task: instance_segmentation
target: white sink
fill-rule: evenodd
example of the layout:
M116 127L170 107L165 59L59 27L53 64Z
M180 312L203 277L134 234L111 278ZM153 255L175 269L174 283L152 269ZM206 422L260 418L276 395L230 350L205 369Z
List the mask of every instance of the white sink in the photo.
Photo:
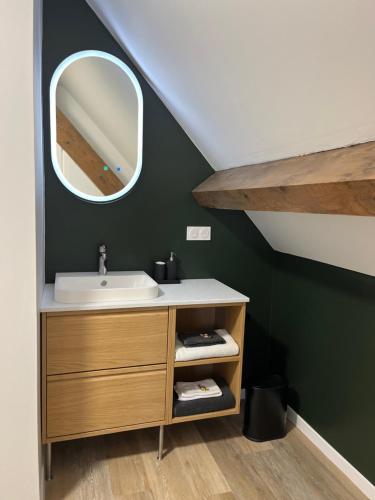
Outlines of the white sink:
M100 275L97 273L56 273L54 297L56 302L69 303L86 303L141 300L153 299L158 296L158 285L152 278L142 271L126 271L122 272L109 272L105 275Z

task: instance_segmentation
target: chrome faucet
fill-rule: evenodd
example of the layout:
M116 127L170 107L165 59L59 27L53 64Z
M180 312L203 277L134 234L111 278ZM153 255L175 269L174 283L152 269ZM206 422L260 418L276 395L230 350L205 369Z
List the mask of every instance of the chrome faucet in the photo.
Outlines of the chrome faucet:
M106 246L105 244L101 244L99 247L99 275L106 275L107 273L107 269L106 265L107 259L107 253Z

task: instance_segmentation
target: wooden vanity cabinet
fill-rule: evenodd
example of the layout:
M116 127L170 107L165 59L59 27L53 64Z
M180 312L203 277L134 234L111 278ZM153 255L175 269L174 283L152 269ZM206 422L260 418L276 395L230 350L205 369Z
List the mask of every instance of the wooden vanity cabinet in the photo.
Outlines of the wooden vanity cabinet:
M166 363L167 345L168 308L154 310L123 312L80 313L72 315L47 315L46 321L47 341L46 347L47 367L47 375L129 367Z
M165 423L165 403L167 368L168 325L169 313L168 308L58 313L42 313L42 354L43 366L42 381L43 421L42 430L44 443L71 439L154 425L158 426Z
M42 313L42 439L45 444L54 442L153 426L161 426L178 422L238 413L240 403L245 304L223 304L225 305L193 306L69 312L52 312ZM173 419L173 385L176 380L193 380L203 376L215 376L215 374L225 378L236 400L235 407L221 412ZM187 362L175 362L175 338L177 328L226 328L240 346L240 353L236 356Z
M152 370L125 373L107 374L89 373L64 376L52 376L47 383L47 437L52 438L77 434L91 433L97 431L156 422L163 422L165 414L165 391L166 369Z

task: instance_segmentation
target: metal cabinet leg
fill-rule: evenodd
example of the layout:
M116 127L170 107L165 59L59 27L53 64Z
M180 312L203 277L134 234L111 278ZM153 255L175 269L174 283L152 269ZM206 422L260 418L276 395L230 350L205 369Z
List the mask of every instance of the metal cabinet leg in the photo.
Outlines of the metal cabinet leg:
M163 456L163 452L164 436L164 427L162 424L159 428L159 445L157 458L158 460L162 460Z
M48 481L52 480L53 476L52 475L52 444L48 443L45 448L45 479Z

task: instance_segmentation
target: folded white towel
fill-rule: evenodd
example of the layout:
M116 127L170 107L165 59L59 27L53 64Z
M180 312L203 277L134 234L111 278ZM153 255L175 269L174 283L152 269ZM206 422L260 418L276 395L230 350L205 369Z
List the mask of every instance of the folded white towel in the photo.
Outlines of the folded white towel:
M193 347L184 347L176 334L175 359L177 361L184 361L214 357L220 357L237 355L239 351L239 347L230 334L225 329L218 329L214 331L226 340L226 344L218 344L209 346Z
M187 401L204 398L214 397L218 397L222 395L222 391L212 378L202 380L193 382L177 382L174 387L174 389L177 394L180 401Z

